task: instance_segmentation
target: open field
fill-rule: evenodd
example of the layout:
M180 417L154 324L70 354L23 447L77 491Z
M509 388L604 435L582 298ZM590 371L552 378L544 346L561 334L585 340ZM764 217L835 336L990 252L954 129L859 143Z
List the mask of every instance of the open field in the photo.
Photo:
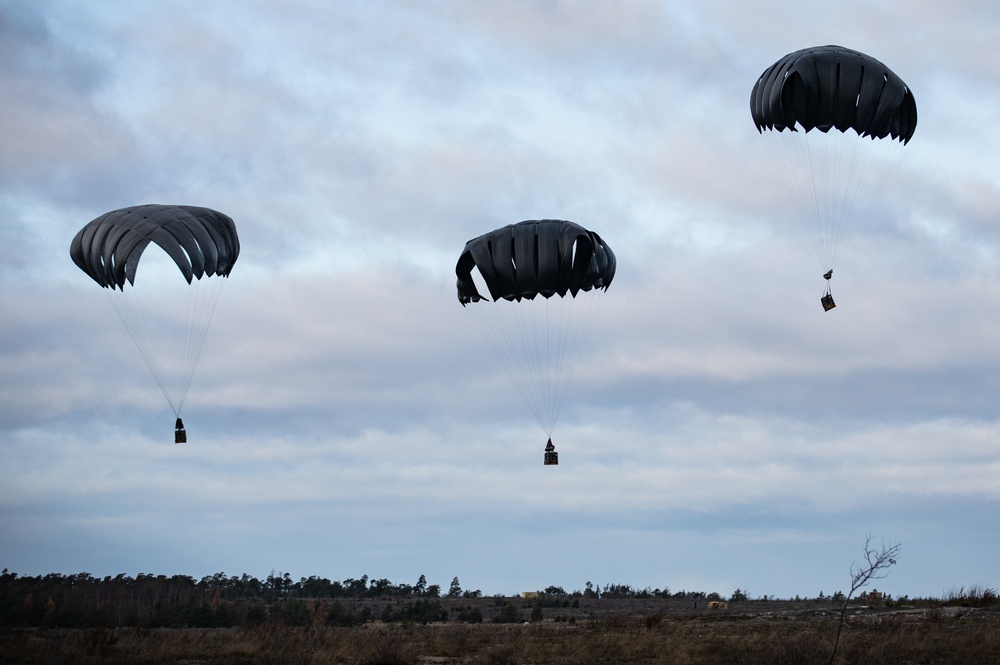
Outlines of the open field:
M372 621L351 628L327 625L324 602L315 602L313 625L295 626L267 621L239 628L161 628L7 629L0 632L0 660L5 663L102 663L214 665L247 664L467 665L700 664L808 664L829 662L838 619L835 605L821 601L755 601L733 604L726 610L708 610L704 601L657 599L588 600L577 607L544 607L542 620L529 623L495 624L490 619L495 608L511 603L528 617L532 603L518 598L455 599L446 609L450 620L425 624ZM852 603L836 662L858 664L1000 664L1000 609L952 606L872 608ZM477 605L486 620L482 623L464 623L453 620L459 611Z

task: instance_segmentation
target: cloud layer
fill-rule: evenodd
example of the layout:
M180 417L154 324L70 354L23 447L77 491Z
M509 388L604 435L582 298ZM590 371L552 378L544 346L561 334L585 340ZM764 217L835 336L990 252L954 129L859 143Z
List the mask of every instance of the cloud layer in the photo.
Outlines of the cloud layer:
M997 417L1000 206L993 121L1000 95L1000 72L992 55L998 17L986 1L946 9L920 1L871 7L857 3L801 11L800 4L623 2L293 3L80 3L48 0L0 4L0 272L0 560L15 572L293 574L449 582L493 593L604 583L794 596L842 590L867 533L903 544L903 558L886 583L896 593L935 595L954 585L996 584L1000 458ZM822 271L749 114L749 91L759 73L787 51L827 42L866 51L890 65L913 89L921 115L917 131L836 271L836 310L821 311ZM620 261L554 436L562 464L542 468L543 434L455 297L454 263L467 240L505 224L536 218L569 218L603 235ZM143 203L182 203L217 208L237 220L243 251L221 298L184 411L190 444L170 443L173 416L103 294L68 260L69 241L82 225L108 210Z

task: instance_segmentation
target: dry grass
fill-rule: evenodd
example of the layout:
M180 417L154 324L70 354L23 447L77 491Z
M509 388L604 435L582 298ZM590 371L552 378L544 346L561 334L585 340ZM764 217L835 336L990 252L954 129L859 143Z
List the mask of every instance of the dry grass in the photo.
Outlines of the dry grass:
M166 629L10 630L0 633L0 652L3 663L44 665L51 663L230 665L257 663L279 665L620 665L627 663L685 665L809 665L828 662L836 623L833 617L812 613L747 613L655 616L617 615L574 623L548 621L529 625L466 624L392 625L373 623L353 628L294 628L273 624L234 629ZM882 612L853 615L842 638L838 662L871 665L951 663L1000 664L1000 612L971 608L947 608L935 611Z

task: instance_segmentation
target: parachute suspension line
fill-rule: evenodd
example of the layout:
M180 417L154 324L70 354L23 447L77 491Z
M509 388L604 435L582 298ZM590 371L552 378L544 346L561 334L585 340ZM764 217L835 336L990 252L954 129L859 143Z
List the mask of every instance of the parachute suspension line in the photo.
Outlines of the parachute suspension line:
M539 295L534 300L511 303L511 309L517 329L520 353L523 360L520 366L523 372L525 391L531 403L531 408L536 418L545 430L549 432L546 404L547 400L549 382L551 378L549 371L547 340L540 318L539 312L547 308L548 300Z
M878 195L900 157L903 144L899 141L890 138L876 139L865 137L857 137L851 144L851 164L847 171L850 179L845 188L846 193L842 200L846 209L848 202L854 202L855 209L844 213L844 222L841 226L842 235L837 238L832 267L836 267L843 249L847 247L874 206Z
M220 276L210 279L206 276L197 281L204 283L188 290L185 333L185 340L182 355L177 409L178 415L182 409L200 358L201 353L223 286L227 278Z
M539 404L540 422L550 440L555 427L555 407L557 398L556 391L561 385L562 363L564 351L564 333L562 329L565 325L565 302L570 296L553 296L540 303L544 316L533 317L533 323L540 328L544 324L544 330L536 330L536 347L539 351L535 355L536 370L539 378Z
M815 197L815 188L807 186L806 182L815 180L812 163L808 152L802 145L805 140L798 135L804 133L800 130L786 133L767 130L762 132L765 144L779 173L779 178L783 184L798 216L808 228L806 235L821 263L825 265L821 228L817 220L818 201Z
M831 270L836 267L842 253L859 228L862 216L851 216L851 212L848 208L848 202L853 200L857 189L854 176L857 172L860 152L856 145L861 140L822 141L824 152L824 162L832 166L827 170L828 178L834 182L828 182L826 188L827 203L824 209L829 212L829 244L826 264Z
M569 386L600 307L601 294L585 293L576 298L555 295L548 299L540 295L532 300L470 303L467 308L497 359L514 384L537 421L550 439L567 395Z
M545 358L548 359L546 370L546 382L545 399L546 431L550 441L557 419L557 406L559 399L557 392L562 386L562 376L564 372L565 348L565 338L568 333L565 329L566 325L565 309L562 302L553 303L554 296L545 302L545 329L546 345ZM562 301L569 298L569 294L558 299Z
M179 417L179 411L165 382L165 378L155 353L149 324L144 310L133 293L131 288L116 290L111 286L105 292L134 343L147 367L163 393L176 417Z
M527 339L524 349L529 358L529 363L536 375L534 390L538 404L536 416L550 439L556 425L581 353L588 326L592 326L594 309L600 298L590 293L577 298L554 296L536 304L545 311L530 317L530 324L534 332L533 339Z
M108 297L176 417L180 416L219 298L225 278L221 277L208 278L204 277L200 280L193 280L191 285L184 285L186 302L182 335L167 341L174 343L164 345L164 340L156 338L147 311L169 311L157 304L142 305L148 294L137 292L134 286L127 286L123 289L108 291ZM162 337L165 326L161 323L155 327ZM164 363L169 364L171 371L166 371ZM182 327L178 321L175 327Z
M858 225L851 223L851 212L847 207L852 198L853 183L858 151L850 149L858 142L845 137L827 136L817 137L819 144L820 160L826 180L822 185L823 198L817 210L817 215L822 221L822 233L824 248L824 266L831 270L835 267L846 244L849 227Z
M898 160L903 144L891 138L874 139L857 135L852 129L843 134L834 128L826 133L816 130L806 132L799 128L796 132L766 130L762 132L769 152L797 212L807 227L809 239L825 271L834 269L874 205L877 195Z
M818 155L812 156L813 166L825 172L826 182L822 183L823 199L818 201L815 214L820 223L819 230L824 249L823 258L824 267L834 269L871 210L878 194L899 156L902 143L890 138L877 139L859 136L852 129L842 135L831 130L830 135L814 132L811 140L806 133L806 141L812 146L817 146ZM822 189L817 181L816 190Z
M553 400L551 411L551 429L554 429L564 404L591 331L597 318L597 314L604 299L601 293L580 293L576 299L575 307L569 307L569 303L562 303L560 320L557 325L557 330L563 334L557 344L556 371L556 382L551 393ZM561 300L569 300L568 297Z
M545 429L545 419L540 407L540 388L537 381L537 371L531 366L531 359L538 353L531 353L532 346L526 342L526 338L520 331L524 330L524 317L520 311L521 307L536 304L531 301L525 301L520 303L501 300L494 303L472 304L467 307L472 313L473 317L500 363L540 425Z
M824 266L829 263L827 242L825 242L826 236L824 229L824 218L821 212L824 208L820 200L821 194L824 190L818 182L825 173L821 171L818 174L812 153L812 147L809 141L809 132L802 131L801 136L805 149L804 158L809 176L810 185L806 190L810 195L810 206L807 210L807 221L812 222L815 230L814 237L817 238L818 252L821 262Z
M830 203L830 169L827 164L829 152L822 150L823 144L815 148L810 140L810 134L823 134L817 130L810 132L801 131L795 135L796 141L786 148L801 161L799 167L809 176L808 180L799 185L800 195L803 199L803 219L810 227L810 240L823 268L829 268L832 260L829 230L831 223L828 212Z
M472 303L466 307L493 353L538 421L542 424L542 418L536 407L536 401L530 391L531 383L527 377L525 364L517 361L524 353L514 348L514 337L511 332L508 319L513 317L516 313L505 317L502 308L512 307L516 304L502 300L494 303L485 302L480 304Z

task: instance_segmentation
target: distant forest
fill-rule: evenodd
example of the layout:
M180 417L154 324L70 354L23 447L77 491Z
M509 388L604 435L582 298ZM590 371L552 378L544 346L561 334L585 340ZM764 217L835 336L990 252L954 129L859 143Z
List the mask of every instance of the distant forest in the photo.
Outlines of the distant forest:
M20 576L5 569L0 576L0 627L90 628L95 627L231 627L273 622L294 626L316 625L351 626L373 621L426 623L450 620L473 623L483 622L482 604L470 602L483 597L480 590L464 590L456 576L445 591L437 584L429 584L423 574L415 584L397 584L386 579L354 578L336 581L314 576L294 581L288 573L273 572L263 580L244 574L238 577L219 573L199 579L184 575L169 576L148 574L95 577L88 573L66 575ZM531 595L532 614L539 616L543 607L578 607L580 599L721 598L717 593L640 589L620 584L597 586L588 581L584 590L568 592L554 585ZM520 610L524 606L495 595L490 621L516 623L529 618ZM729 600L746 600L746 594L737 588Z

